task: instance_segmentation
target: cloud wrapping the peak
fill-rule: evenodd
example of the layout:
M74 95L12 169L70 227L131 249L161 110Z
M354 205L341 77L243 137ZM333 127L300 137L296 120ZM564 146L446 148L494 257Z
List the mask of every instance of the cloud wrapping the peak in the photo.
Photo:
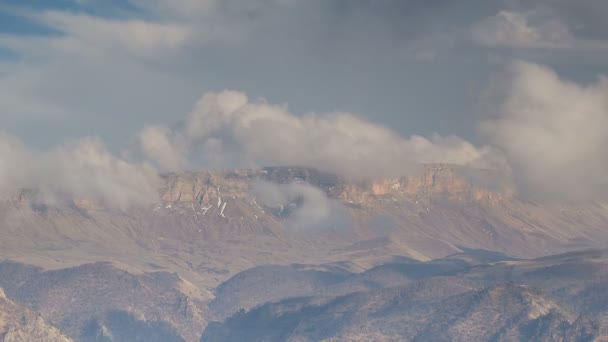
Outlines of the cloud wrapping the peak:
M178 159L185 160L187 155L197 158L202 158L205 165L226 166L245 166L296 165L312 167L356 178L400 175L420 163L439 162L483 166L492 152L490 148L478 148L463 139L453 136L443 137L435 134L429 138L415 135L406 139L387 128L367 121L351 113L339 112L318 114L310 113L300 116L293 115L285 105L270 104L263 100L250 101L245 94L233 91L205 94L187 117L184 129L164 136L158 136L156 142L139 141L147 157L168 168L174 164L168 161L165 151L172 150L181 155ZM157 144L166 145L165 136L173 135L172 148L150 149L145 146Z
M486 108L494 110L490 117L481 123L481 131L488 141L503 150L513 170L516 181L520 183L520 189L527 195L535 197L548 196L575 200L605 198L608 190L608 154L605 149L608 144L608 78L602 77L592 84L584 85L561 79L554 71L544 66L520 61L513 63L501 77L497 77L485 96Z
M286 218L286 227L296 230L324 229L349 226L351 218L349 211L339 202L331 199L321 190L308 184L302 183L279 184L268 182L260 181L253 184L252 193L261 204L274 209L279 216Z
M156 170L145 164L135 164L111 154L99 139L86 138L59 146L44 152L30 150L15 138L1 134L0 139L0 192L6 195L25 188L39 190L47 204L60 204L65 199L100 201L105 207L125 210L132 207L154 203L158 198L158 189L160 182Z

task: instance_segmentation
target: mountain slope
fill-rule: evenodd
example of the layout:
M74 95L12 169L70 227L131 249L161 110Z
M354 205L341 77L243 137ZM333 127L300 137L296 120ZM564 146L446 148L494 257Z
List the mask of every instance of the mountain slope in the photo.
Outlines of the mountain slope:
M68 342L73 341L67 337L58 329L48 324L39 316L27 309L16 304L7 298L2 289L0 287L0 340L7 342Z
M108 263L87 264L72 268L45 271L40 269L11 262L2 262L0 266L0 285L6 289L7 296L39 312L42 318L60 327L74 339L89 341L97 336L112 335L115 341L123 340L128 341L134 336L144 335L146 341L193 341L197 339L205 325L207 315L198 290L175 274L165 272L137 273L133 270L127 271Z
M421 296L417 288L400 288L379 290L340 297L328 301L320 299L292 299L273 304L267 304L246 313L238 313L222 324L214 323L209 325L200 341L236 341L245 339L251 341L328 341L333 340L356 341L469 341L474 340L501 341L519 341L524 340L547 341L562 340L591 341L598 333L597 328L582 326L583 319L572 321L560 306L537 291L523 286L499 285L479 290L469 290L453 296L455 283L434 283L424 290L428 293Z

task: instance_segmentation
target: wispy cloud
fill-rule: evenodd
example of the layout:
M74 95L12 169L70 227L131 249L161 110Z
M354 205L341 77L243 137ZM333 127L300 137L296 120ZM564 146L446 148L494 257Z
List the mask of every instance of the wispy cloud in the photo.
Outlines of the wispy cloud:
M481 45L488 47L497 47L523 49L592 50L608 50L608 40L587 39L576 36L574 31L562 20L551 12L547 13L539 10L531 10L523 12L507 10L503 10L494 16L488 17L473 25L471 33L474 41Z

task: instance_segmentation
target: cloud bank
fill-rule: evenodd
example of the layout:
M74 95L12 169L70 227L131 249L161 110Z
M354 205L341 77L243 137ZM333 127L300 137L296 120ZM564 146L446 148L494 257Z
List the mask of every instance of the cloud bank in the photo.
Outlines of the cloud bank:
M478 168L510 169L523 196L576 200L605 199L608 188L608 155L603 151L608 144L608 78L602 77L590 84L580 84L562 79L552 70L544 66L520 61L512 64L489 85L483 97L484 109L488 115L479 125L482 139L487 145L479 147L459 137L434 135L426 137L416 135L406 138L387 128L348 112L310 113L299 116L291 113L286 105L271 104L264 100L250 100L243 92L229 91L204 94L180 125L173 128L160 125L147 125L136 134L136 147L143 161L136 163L129 158L113 156L99 139L87 138L59 146L45 152L31 150L11 136L0 136L0 190L4 192L27 187L38 188L55 197L66 195L83 198L92 198L122 209L135 205L150 203L157 199L158 172L214 167L253 167L279 165L294 165L314 168L356 179L399 176L411 171L421 163L451 163ZM270 202L290 202L295 198L312 199L309 203L320 203L318 207L305 205L301 212L322 223L328 203L311 189L305 189L299 186L275 189L266 185L265 193Z
M125 210L132 207L154 203L158 197L158 187L160 183L156 170L145 164L134 164L113 155L108 151L100 140L92 138L86 138L59 146L47 151L42 152L29 149L14 137L0 134L0 193L9 194L22 189L36 189L40 191L46 204L61 204L64 199L84 199L102 202L105 207Z
M351 113L340 112L328 113L313 113L297 116L290 112L286 105L274 105L262 100L250 101L244 93L233 91L226 91L218 93L209 93L203 96L187 117L183 128L173 131L163 127L148 127L138 134L139 145L145 156L167 170L178 166L187 167L183 162L192 158L202 158L204 165L229 166L248 166L291 165L306 166L357 178L392 176L401 175L421 163L440 162L476 166L488 166L492 150L488 147L478 148L459 137L434 135L428 138L416 135L404 138L387 128L365 120Z
M512 64L501 76L496 78L485 96L485 109L492 112L492 116L481 123L481 131L487 141L503 150L513 170L515 178L525 195L534 197L545 196L569 199L605 199L608 188L608 154L605 149L608 144L608 78L601 76L596 82L584 85L561 79L554 71L544 66L520 61Z

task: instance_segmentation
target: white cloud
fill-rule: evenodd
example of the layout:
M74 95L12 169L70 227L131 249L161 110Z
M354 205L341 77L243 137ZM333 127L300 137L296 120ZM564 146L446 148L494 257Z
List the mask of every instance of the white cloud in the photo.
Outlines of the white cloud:
M226 166L242 166L297 165L313 167L351 177L394 176L402 174L420 163L429 162L442 162L469 165L485 166L493 152L489 147L477 148L467 141L454 136L444 137L435 134L429 138L416 135L406 139L387 128L372 123L350 113L339 112L318 114L310 113L303 116L297 116L289 112L286 105L272 105L263 100L250 101L245 94L233 91L205 94L187 118L184 130L158 135L158 142L142 142L142 150L155 161L167 160L166 151L175 150L179 154L202 159L207 165ZM171 148L151 149L144 145L166 145L167 136L175 137Z
M98 139L86 138L56 147L51 150L42 152L29 149L14 137L0 135L0 191L5 194L14 192L24 188L40 190L47 202L52 203L59 201L66 196L73 199L84 199L102 202L106 207L122 209L153 203L158 199L158 188L160 181L155 170L145 164L133 164L123 159L113 156Z
M602 77L593 84L583 85L562 79L553 71L543 66L524 62L515 62L501 77L497 78L486 95L487 108L494 108L494 115L481 124L481 131L489 141L504 151L520 185L520 189L528 195L537 196L558 196L562 198L575 199L605 198L608 188L608 155L605 150L608 145L608 78Z

